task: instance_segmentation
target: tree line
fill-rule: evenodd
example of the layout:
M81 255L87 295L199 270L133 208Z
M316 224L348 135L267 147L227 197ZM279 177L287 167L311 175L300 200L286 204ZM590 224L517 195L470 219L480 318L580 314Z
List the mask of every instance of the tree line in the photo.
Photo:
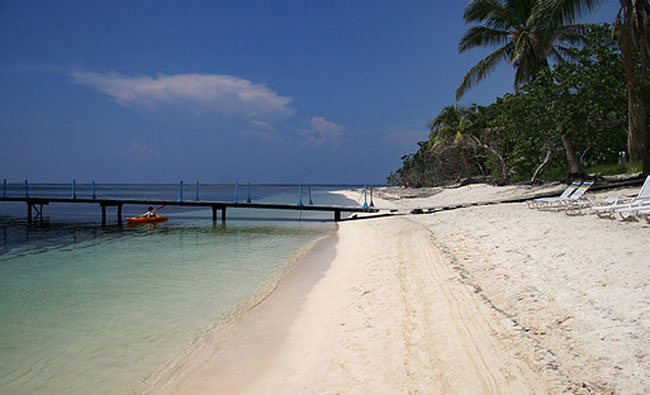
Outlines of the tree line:
M466 22L479 24L470 28L460 40L459 51L463 52L481 46L497 46L496 50L480 61L465 74L456 92L457 101L501 62L507 61L515 70L514 93L503 96L488 106L463 106L456 104L445 107L428 125L431 132L428 140L418 143L419 151L402 157L403 166L388 177L389 183L408 186L435 185L483 176L505 182L526 180L531 181L583 177L585 166L616 163L624 156L641 162L644 175L650 173L650 152L648 144L650 108L650 5L647 0L620 0L621 6L614 25L580 25L571 23L580 13L595 7L603 1L549 0L473 0L467 4L464 16Z

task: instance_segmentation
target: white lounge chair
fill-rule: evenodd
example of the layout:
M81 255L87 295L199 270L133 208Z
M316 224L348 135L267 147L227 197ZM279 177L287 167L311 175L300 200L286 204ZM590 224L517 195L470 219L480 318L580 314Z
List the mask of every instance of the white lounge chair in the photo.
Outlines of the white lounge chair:
M643 208L645 209L638 210L635 214L638 220L645 219L646 222L650 223L650 208Z
M566 199L577 189L578 189L580 185L580 181L574 181L567 187L561 195L556 197L552 197L540 198L526 201L529 208L536 208L538 209L549 204L562 200Z
M556 209L567 209L573 206L578 205L584 204L587 200L583 197L587 190L594 184L594 180L590 180L582 183L570 196L565 199L559 200L550 204L545 208Z
M631 215L638 211L650 208L650 176L648 176L636 197L631 198L627 197L608 198L593 204L590 208L590 212L598 215L602 217L617 217L622 219L626 219Z
M640 219L639 213L644 211L650 209L650 197L645 199L638 199L630 203L629 206L614 209L611 213L614 217L620 220L624 220L632 218Z

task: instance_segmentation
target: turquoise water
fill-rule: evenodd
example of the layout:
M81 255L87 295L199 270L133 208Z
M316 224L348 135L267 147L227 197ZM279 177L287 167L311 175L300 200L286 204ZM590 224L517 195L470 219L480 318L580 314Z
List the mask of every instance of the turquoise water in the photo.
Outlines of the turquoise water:
M80 394L95 393L116 394L140 392L152 386L158 372L201 345L203 339L268 293L284 268L312 243L332 233L335 225L329 221L331 214L274 213L246 210L233 213L226 226L212 223L210 210L181 208L170 214L170 222L150 227L99 227L90 221L67 222L47 217L46 226L28 226L12 215L0 215L5 249L0 250L0 393L23 394ZM321 203L333 204L352 203L337 195L323 191L318 194ZM289 202L295 198L291 194L278 191L265 197L266 201ZM250 220L261 215L263 221Z

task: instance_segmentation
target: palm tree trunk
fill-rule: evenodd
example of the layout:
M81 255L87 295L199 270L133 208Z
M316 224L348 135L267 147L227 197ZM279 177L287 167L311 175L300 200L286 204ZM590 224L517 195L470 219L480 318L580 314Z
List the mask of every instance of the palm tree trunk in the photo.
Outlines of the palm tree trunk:
M576 156L570 141L566 133L564 133L564 128L560 125L559 127L561 139L566 153L567 161L569 167L569 171L568 178L583 178L585 175L584 171L577 157Z
M650 51L650 34L647 20L650 16L650 7L647 2L635 0L620 0L621 8L624 13L623 21L619 21L621 33L620 38L620 46L624 61L626 75L628 95L628 150L632 161L642 160L644 176L650 174L650 148L648 144L648 129L647 120L650 116L650 102L641 94L641 83L648 78L647 71L650 67L650 59L648 59ZM639 70L635 70L635 45L640 51L642 64ZM637 40L633 39L636 35Z

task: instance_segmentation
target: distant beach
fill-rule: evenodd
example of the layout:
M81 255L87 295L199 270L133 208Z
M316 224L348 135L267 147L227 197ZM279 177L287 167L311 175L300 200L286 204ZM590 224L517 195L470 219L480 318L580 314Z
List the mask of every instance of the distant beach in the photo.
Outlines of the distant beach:
M648 264L650 226L639 222L620 222L589 216L569 217L560 212L542 212L526 208L525 202L466 208L426 215L405 215L340 223L336 236L320 243L280 283L275 293L214 341L212 351L167 389L171 393L310 393L650 393L650 268ZM375 204L380 207L407 207L474 202L564 189L561 185L493 187L479 184L450 189L434 188L417 193L399 188L387 188L375 192ZM638 187L597 193L601 195L636 195ZM357 198L358 190L346 193Z

